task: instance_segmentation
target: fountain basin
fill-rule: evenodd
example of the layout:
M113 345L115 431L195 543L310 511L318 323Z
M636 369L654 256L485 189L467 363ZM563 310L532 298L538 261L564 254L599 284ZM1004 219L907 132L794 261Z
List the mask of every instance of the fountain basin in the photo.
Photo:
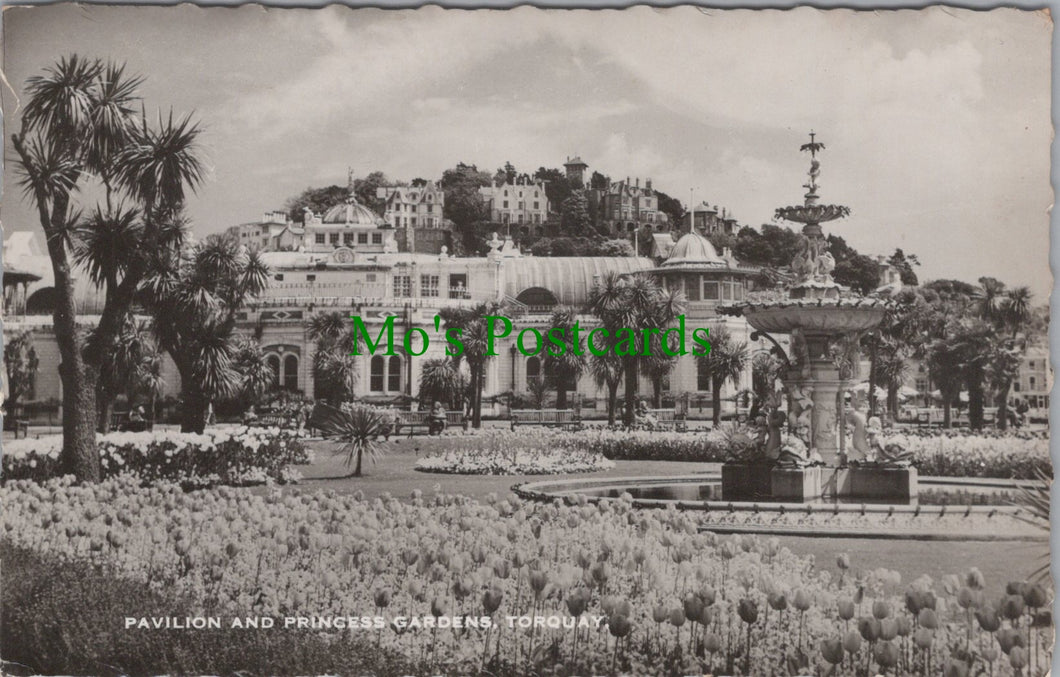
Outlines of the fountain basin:
M760 306L746 305L742 307L742 314L749 324L757 330L769 333L790 333L795 330L818 334L838 334L852 332L867 331L879 325L886 311L886 306L873 300L859 305L819 304L813 303Z

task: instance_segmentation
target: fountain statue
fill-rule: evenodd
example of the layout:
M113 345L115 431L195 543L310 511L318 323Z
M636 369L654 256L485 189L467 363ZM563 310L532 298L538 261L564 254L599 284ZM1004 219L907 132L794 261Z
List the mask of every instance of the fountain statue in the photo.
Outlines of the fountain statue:
M850 378L837 359L837 349L856 344L859 336L880 326L889 303L884 299L862 297L841 286L831 277L835 266L821 225L850 215L846 206L819 203L821 165L818 156L825 147L811 131L810 142L800 146L811 158L803 204L776 209L776 218L802 224L800 242L791 263L793 282L784 295L752 299L719 308L720 313L744 317L758 335L785 334L790 335L788 366L782 380L787 393L789 429L807 446L804 459L798 450L781 455L773 465L772 495L794 484L791 497L806 500L859 491L842 485L848 475L836 471L847 466L843 450L847 417L839 413ZM751 481L745 469L732 473L731 494L740 494L737 484L745 480L759 488L765 485L762 479ZM866 451L863 429L859 429L853 456L863 459ZM778 467L787 473L778 485ZM899 467L896 459L887 468ZM878 492L888 493L883 486Z

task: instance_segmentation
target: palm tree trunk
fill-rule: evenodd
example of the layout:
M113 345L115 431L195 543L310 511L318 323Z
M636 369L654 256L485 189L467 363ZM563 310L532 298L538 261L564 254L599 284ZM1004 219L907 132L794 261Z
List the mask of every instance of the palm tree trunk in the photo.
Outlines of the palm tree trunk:
M657 409L662 408L662 375L652 376L653 398L653 407Z
M969 403L968 407L970 427L974 430L981 430L983 426L983 409L984 403L983 380L982 369L973 370L968 379L967 385L969 396Z
M204 394L191 381L182 379L181 432L189 432L201 434L205 428L206 416L208 401Z
M617 381L613 383L608 383L608 402L607 406L608 412L608 422L609 426L614 426L616 421L617 397L619 383Z
M566 384L564 383L562 378L558 379L556 393L557 393L556 404L557 409L565 409L567 406L567 397Z
M1008 399L1011 387L1011 380L1005 379L999 392L998 397L998 409L996 426L1001 430L1007 430L1008 426Z
M944 428L948 429L952 427L952 400L947 395L943 403L944 416L943 424Z
M476 367L472 369L472 382L473 386L472 399L472 427L476 429L481 428L481 407L482 385L482 373L484 365Z
M712 405L713 409L712 420L713 427L716 428L721 424L721 397L722 381L718 378L713 378L711 383L712 391Z
M877 376L877 347L876 343L877 339L873 338L870 343L869 388L868 386L869 416L871 417L877 414L876 388Z
M634 359L627 359L625 367L625 411L624 420L627 425L632 426L635 422L635 407L638 391L638 374L637 361Z

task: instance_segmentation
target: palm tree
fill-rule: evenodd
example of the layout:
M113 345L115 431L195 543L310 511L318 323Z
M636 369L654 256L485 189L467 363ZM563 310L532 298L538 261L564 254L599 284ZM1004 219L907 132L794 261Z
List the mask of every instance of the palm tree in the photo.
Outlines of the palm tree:
M435 401L441 402L450 410L462 409L464 397L467 390L467 380L453 360L446 358L425 360L422 364L418 396L422 408L429 407Z
M545 373L552 376L557 395L556 402L556 409L567 409L567 390L577 389L577 382L587 363L581 341L576 346L573 340L573 328L577 321L577 313L572 307L560 306L553 310L549 327L550 333L557 329L562 331L564 336L568 337L564 342L565 347L562 354L555 355L548 351L554 346L548 345L545 351L543 362Z
M470 374L470 400L472 416L472 427L481 428L482 391L484 387L485 371L488 361L496 355L488 355L488 327L485 317L497 314L502 306L496 303L484 303L471 308L445 308L440 314L447 337L450 330L457 330L464 349L452 357L458 369L462 361L466 359Z
M98 428L101 433L109 432L114 401L118 395L132 391L144 367L144 363L152 359L156 351L148 326L144 323L138 322L129 314L122 326L121 333L108 344L101 344L102 338L94 331L88 338L88 349L97 352L100 356L101 371L96 386L96 397L99 419Z
M1018 376L1021 357L1026 347L1026 336L1020 336L1030 319L1032 294L1027 286L1011 289L1001 303L998 315L998 330L1007 336L995 344L995 350L988 371L992 382L997 392L997 403L998 407L997 426L1004 431L1008 427L1008 400L1013 382Z
M338 443L336 453L346 453L346 467L356 464L348 477L359 477L362 473L362 460L365 455L374 461L380 452L379 437L389 433L390 428L388 415L385 410L365 404L350 404L340 409L324 405L318 408L314 415L313 427L321 431L324 438Z
M275 375L268 363L265 355L259 343L245 337L240 337L235 340L233 347L233 366L240 380L239 394L244 411L248 406L257 405L267 392L275 387Z
M353 399L359 374L356 356L352 355L355 338L354 332L346 315L338 311L315 315L309 322L308 337L317 344L313 357L314 380L318 391L332 406L338 406L341 402Z
M948 428L952 427L952 405L958 398L962 387L963 381L961 370L962 357L958 348L952 341L945 339L937 339L931 343L927 354L928 372L932 382L938 387L943 401L943 427Z
M172 358L181 377L182 431L203 432L208 402L233 396L240 388L241 378L233 363L235 336L236 314L248 301L262 292L267 286L269 271L257 251L248 251L230 237L212 236L201 243L178 253L172 253L156 258L156 268L145 280L142 286L144 302L153 314L155 331L161 345Z
M718 427L721 422L721 390L728 381L736 384L747 365L749 359L747 343L735 340L723 326L710 331L710 351L705 355L697 357L699 368L705 372L711 382L713 414L713 427Z
M122 332L139 286L150 267L149 259L160 250L181 245L184 229L176 222L187 191L200 184L204 172L196 150L199 128L187 118L174 124L172 116L152 127L136 111L142 77L126 75L124 66L71 55L27 80L20 130L11 136L24 195L36 206L52 263L57 300L54 315L64 399L62 469L85 481L99 480L99 461L95 441L97 393L108 398L111 388L96 388L107 352L87 349L77 331L73 288L74 264L87 268L91 280L105 291L105 303L93 336L97 346L110 347ZM95 179L105 199L83 219L73 197L76 191Z
M621 384L623 372L623 363L621 358L609 350L601 355L592 355L589 360L589 369L597 386L607 388L607 409L609 426L614 426L616 421L617 397L618 388Z
M587 310L598 318L614 342L614 349L622 358L622 368L626 386L625 399L625 424L632 425L635 418L635 406L638 390L638 374L644 361L645 335L650 336L648 329L665 330L672 324L683 309L683 296L666 292L651 278L644 276L625 278L611 272L590 290Z

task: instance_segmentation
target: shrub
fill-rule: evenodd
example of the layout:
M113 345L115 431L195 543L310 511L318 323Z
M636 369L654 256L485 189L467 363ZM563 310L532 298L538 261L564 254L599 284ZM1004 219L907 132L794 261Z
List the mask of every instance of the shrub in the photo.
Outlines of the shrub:
M259 484L269 481L288 482L297 480L299 475L289 466L311 462L311 455L295 432L288 430L238 427L226 428L218 427L201 434L171 432L113 433L97 437L104 478L129 473L145 482L174 481L186 487L198 487L219 484L240 485ZM3 480L32 479L39 482L57 476L62 437L57 435L39 439L16 440L4 443Z

